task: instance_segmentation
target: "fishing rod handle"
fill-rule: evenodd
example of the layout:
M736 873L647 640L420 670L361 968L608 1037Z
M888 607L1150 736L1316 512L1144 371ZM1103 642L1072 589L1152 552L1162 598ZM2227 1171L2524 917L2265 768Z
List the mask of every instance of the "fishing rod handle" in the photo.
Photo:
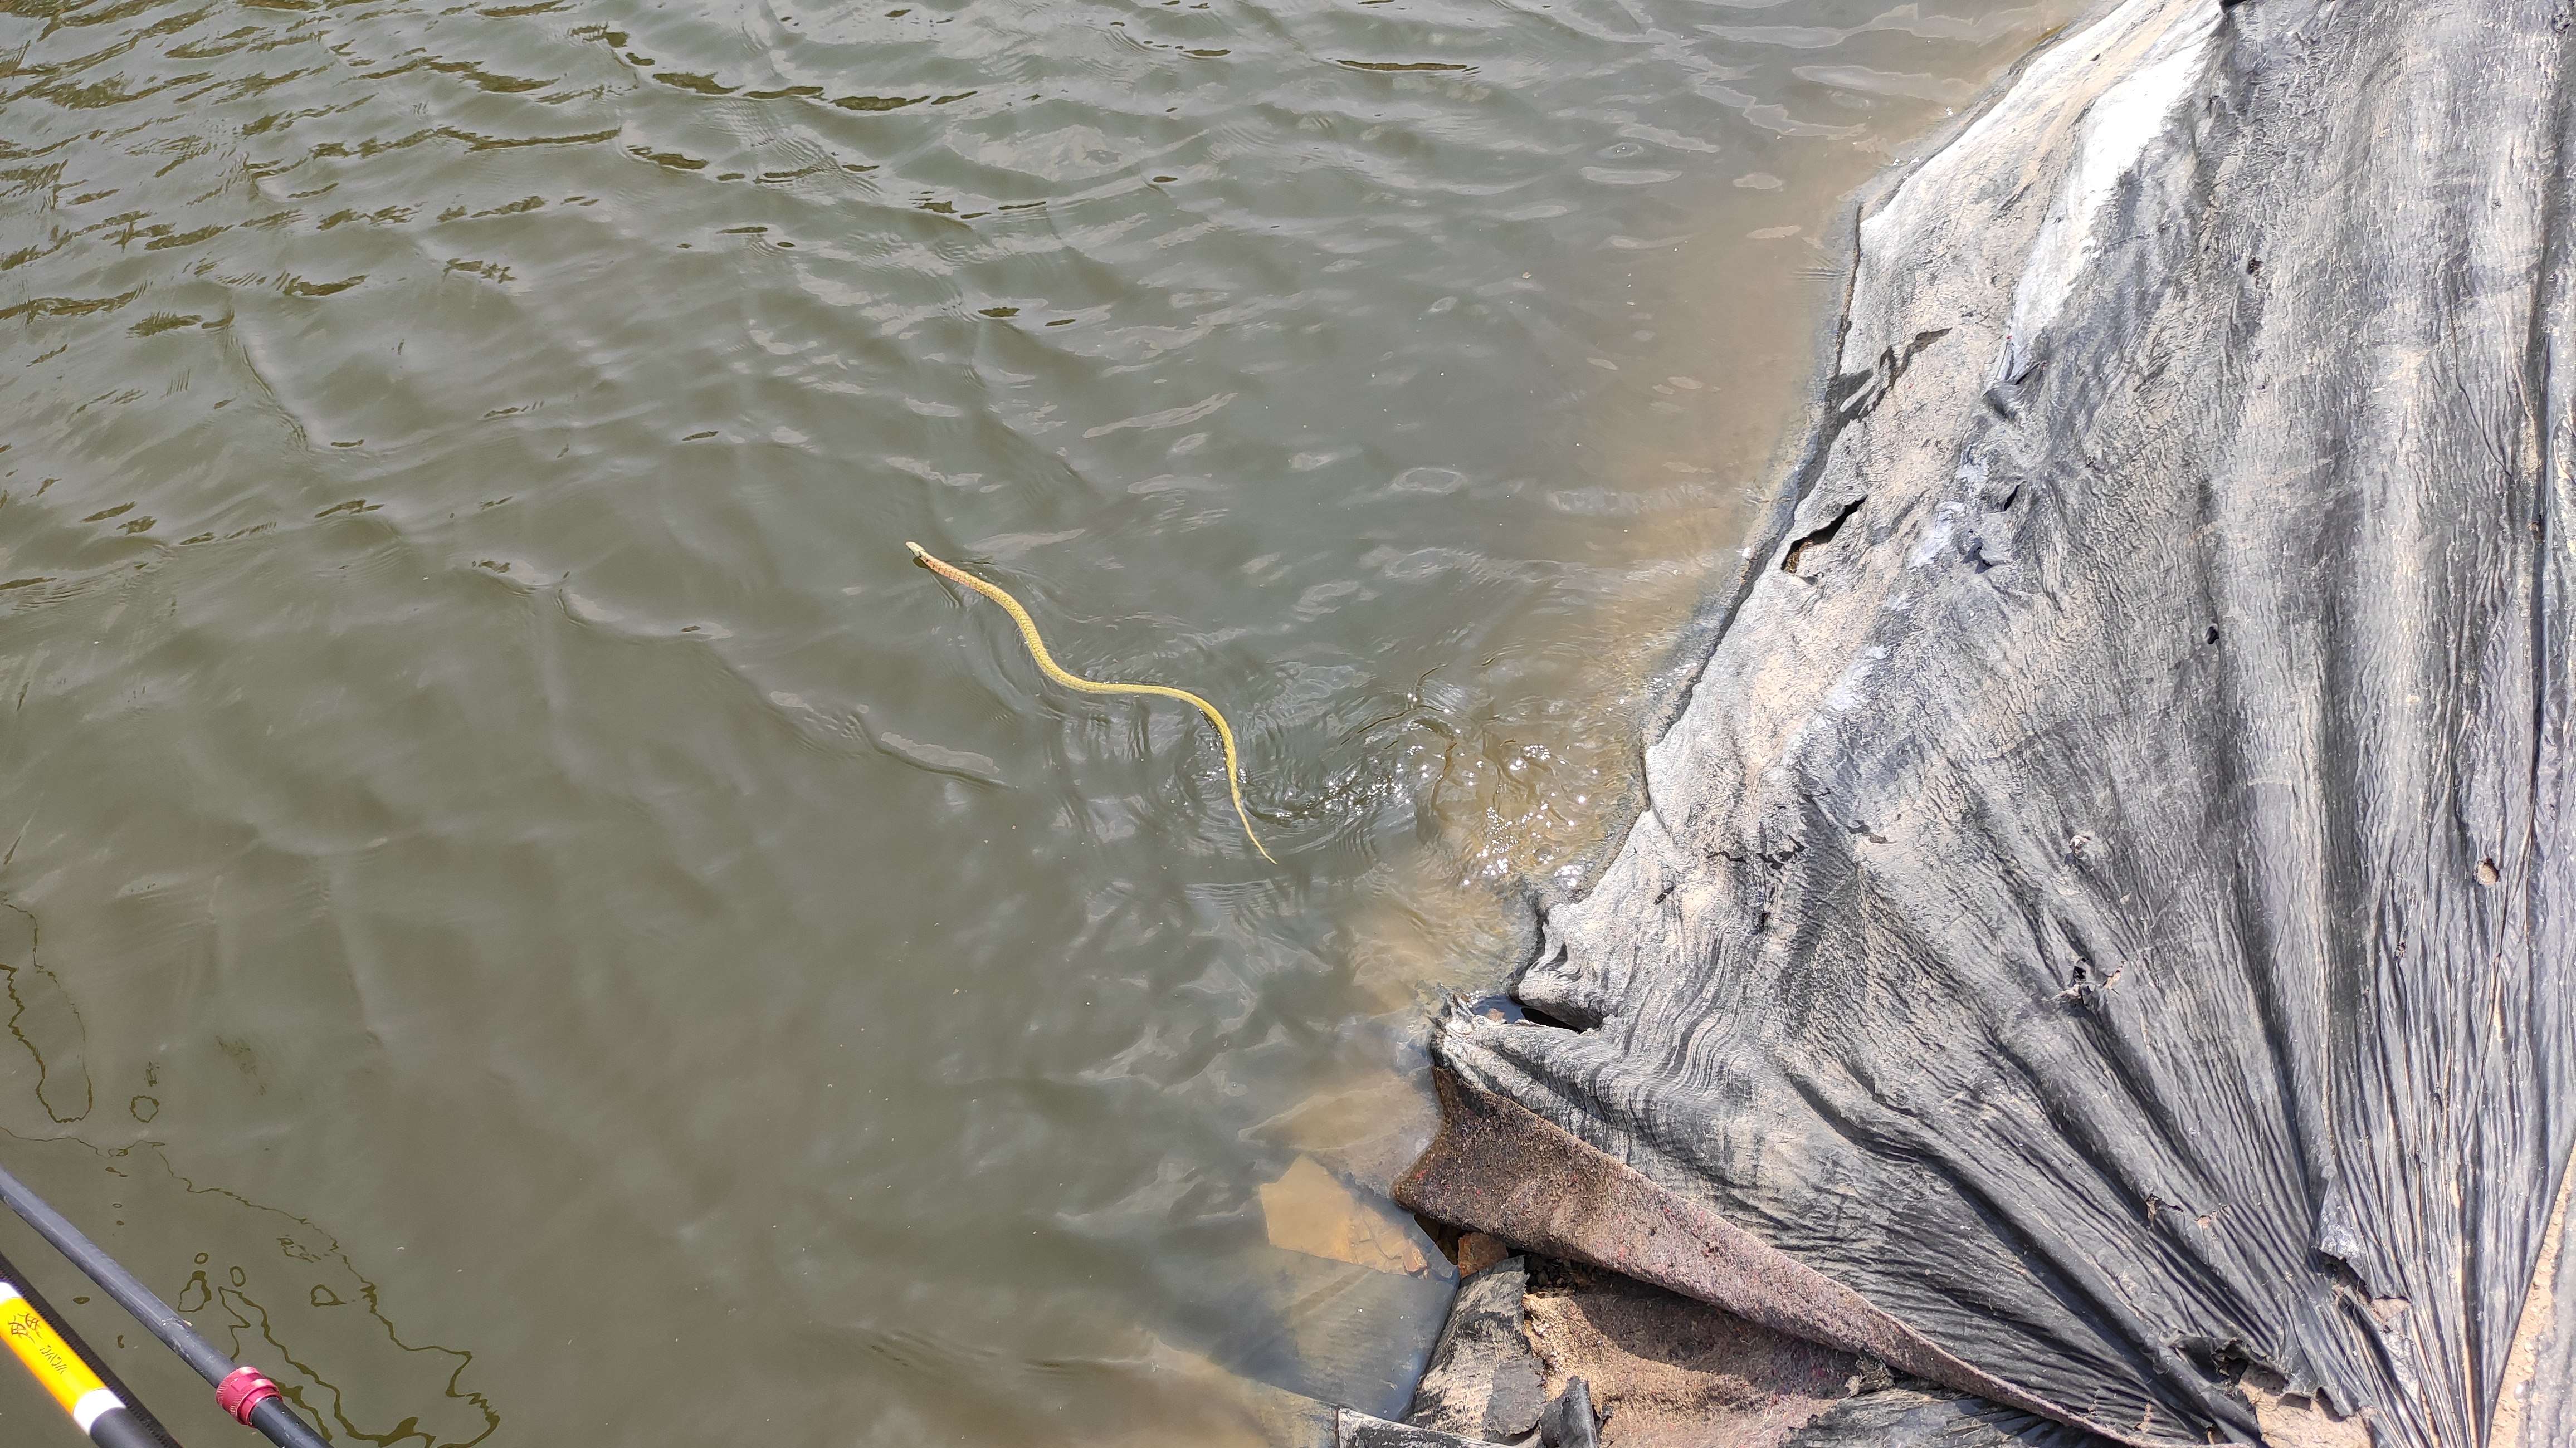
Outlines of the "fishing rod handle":
M0 1281L0 1332L17 1358L97 1448L162 1448L160 1440L118 1394L107 1386L56 1327L11 1283Z
M166 1346L210 1383L220 1383L237 1365L201 1337L168 1306L61 1215L7 1171L0 1168L0 1199Z

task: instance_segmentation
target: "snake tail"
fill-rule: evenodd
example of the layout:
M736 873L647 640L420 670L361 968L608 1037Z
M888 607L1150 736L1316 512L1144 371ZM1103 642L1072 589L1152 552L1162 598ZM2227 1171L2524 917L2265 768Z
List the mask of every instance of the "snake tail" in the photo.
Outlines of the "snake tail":
M1034 661L1048 678L1062 686L1082 692L1103 695L1149 695L1174 699L1195 706L1215 727L1221 742L1232 801L1248 840L1267 862L1277 863L1251 827L1241 788L1241 770L1234 734L1221 712L1204 698L1183 689L1161 685L1109 683L1083 678L1061 667L1048 650L1031 615L1015 598L999 587L925 552L917 543L905 543L917 562L940 576L980 594L1002 607L1015 623Z

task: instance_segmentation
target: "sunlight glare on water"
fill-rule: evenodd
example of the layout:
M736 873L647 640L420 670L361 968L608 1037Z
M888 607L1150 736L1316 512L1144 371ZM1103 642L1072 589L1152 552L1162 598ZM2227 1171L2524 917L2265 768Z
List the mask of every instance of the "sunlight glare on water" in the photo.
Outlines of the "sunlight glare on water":
M13 1036L0 1046L0 1155L215 1337L270 1370L338 1437L392 1445L1252 1443L1283 1433L1267 1388L1397 1412L1451 1290L1445 1263L1378 1195L1425 1138L1420 1026L1440 991L1490 992L1518 963L1527 881L1570 885L1627 807L1642 715L1793 430L1840 281L1840 202L2073 13L2073 0L934 0L930 3L314 0L4 0L0 91L0 950ZM910 565L908 538L1016 593L1074 672L1194 689L1233 719L1269 866L1244 844L1207 727L1185 705L1071 694L1042 679L999 610ZM237 1434L149 1341L97 1301L69 1308L184 1438ZM14 1376L0 1386L9 1441L59 1441L50 1406ZM84 1292L9 1222L0 1245L65 1302Z

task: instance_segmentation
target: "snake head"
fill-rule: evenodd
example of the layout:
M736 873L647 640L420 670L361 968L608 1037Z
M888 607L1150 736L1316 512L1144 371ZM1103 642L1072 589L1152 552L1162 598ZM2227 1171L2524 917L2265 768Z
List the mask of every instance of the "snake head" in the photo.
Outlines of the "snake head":
M928 556L925 550L915 542L908 541L904 544L917 562L927 564Z

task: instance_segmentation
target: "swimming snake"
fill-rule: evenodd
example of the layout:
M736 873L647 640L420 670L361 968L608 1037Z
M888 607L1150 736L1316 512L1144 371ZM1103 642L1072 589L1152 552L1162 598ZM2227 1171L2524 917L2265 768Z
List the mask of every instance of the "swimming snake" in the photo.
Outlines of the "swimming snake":
M1223 715L1205 699L1186 690L1161 685L1105 683L1079 677L1058 665L1047 649L1030 614L1016 599L999 587L932 556L914 542L905 543L918 563L944 578L974 590L1000 605L1014 620L1033 659L1048 678L1068 688L1092 694L1144 694L1171 698L1194 705L1214 724L1221 741L1232 800L1248 839L1265 860L1277 863L1253 831L1242 795L1235 737Z

